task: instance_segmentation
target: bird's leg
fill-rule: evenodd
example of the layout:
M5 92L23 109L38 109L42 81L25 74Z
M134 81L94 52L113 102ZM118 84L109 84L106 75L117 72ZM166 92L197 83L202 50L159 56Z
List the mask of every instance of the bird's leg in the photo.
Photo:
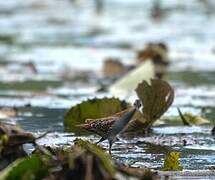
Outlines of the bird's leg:
M112 140L109 140L109 154L111 155L112 144L113 144Z
M103 137L101 137L101 139L97 142L94 144L100 144L98 143L105 141L103 140L107 140Z

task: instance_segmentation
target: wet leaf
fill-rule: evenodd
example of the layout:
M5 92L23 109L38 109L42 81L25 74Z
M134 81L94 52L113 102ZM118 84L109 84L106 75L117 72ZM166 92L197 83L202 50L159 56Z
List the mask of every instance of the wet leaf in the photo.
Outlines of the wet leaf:
M43 163L41 159L37 156L36 155L32 155L32 156L23 159L19 159L14 162L5 169L4 170L0 172L0 179L5 180L39 180L43 178L48 173L47 168Z
M0 123L0 169L4 168L5 167L10 163L19 158L23 157L27 155L22 145L28 143L33 143L35 140L35 138L32 133L26 132L16 125L7 124L3 123Z
M14 146L21 145L27 143L31 143L35 141L35 138L33 134L29 132L25 131L17 125L8 124L2 123L0 123L0 135L6 135L8 137L7 144L9 146Z
M128 104L124 101L120 101L119 99L115 98L105 98L101 99L94 99L85 101L80 104L77 105L72 107L66 114L64 120L64 127L66 131L70 131L78 133L84 133L82 132L87 132L83 130L84 129L79 127L76 125L84 124L86 119L95 119L102 118L110 116L127 108Z
M81 180L92 179L102 179L106 180L113 179L115 175L115 167L112 162L111 157L98 146L89 142L80 139L76 139L73 147L59 147L55 148L49 147L43 147L51 153L53 154L54 158L49 158L49 161L44 161L44 157L42 161L50 167L48 175L43 180L60 180L58 179L64 180L77 179ZM43 156L40 151L35 152L43 157Z
M179 115L184 125L188 126L192 126L190 124L184 116L179 108L177 108Z
M180 153L178 152L170 152L166 157L164 161L164 166L162 170L167 171L181 171L183 169L181 165L180 167L179 157L180 159Z
M188 123L191 125L199 125L210 124L211 122L211 121L198 115L195 115L189 112L184 112L186 113L182 113L183 117L186 121ZM184 125L183 119L182 121L180 114L179 116L173 116L165 117L159 120L158 122L159 122L158 124L157 121L156 122L156 125L168 124L169 125Z
M90 142L79 139L76 139L75 141L75 145L79 146L80 147L85 150L86 150L92 154L93 154L98 158L100 162L102 167L109 173L110 173L113 178L115 174L115 169L113 165L113 163L111 159L111 156L108 154L101 148L98 145L94 144L90 143Z
M146 119L148 126L152 125L155 121L161 117L168 109L171 105L174 99L174 91L172 87L165 81L164 80L152 79L150 84L149 84L145 81L139 84L137 88L136 87L136 92L140 100L142 101L143 105L142 111L143 113L144 119Z
M197 115L193 115L192 113L187 112L183 114L184 117L188 123L195 125L199 125L209 123L211 122L209 120Z
M124 95L125 96L130 96L133 92L139 83L143 80L149 81L152 77L153 79L155 75L154 67L153 63L151 61L147 61L145 62L144 62L136 68L132 70L109 87L109 90L113 95L118 96Z

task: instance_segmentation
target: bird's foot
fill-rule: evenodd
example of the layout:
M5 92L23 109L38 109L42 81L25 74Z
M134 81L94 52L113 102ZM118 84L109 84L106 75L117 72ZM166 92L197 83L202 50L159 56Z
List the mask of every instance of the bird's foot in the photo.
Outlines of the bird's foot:
M102 137L100 140L95 143L96 144L100 144L98 143L105 141L103 140L107 140L106 139Z
M111 151L113 142L109 140L109 154L111 155L112 154Z
M117 136L115 140L116 141L120 141L120 140Z

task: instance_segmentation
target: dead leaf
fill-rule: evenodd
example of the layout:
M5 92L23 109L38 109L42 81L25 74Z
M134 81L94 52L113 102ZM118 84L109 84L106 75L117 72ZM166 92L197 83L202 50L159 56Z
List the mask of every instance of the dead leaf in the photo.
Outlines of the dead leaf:
M7 124L3 123L0 123L0 165L0 169L4 168L6 166L18 158L22 157L27 155L22 145L27 143L31 143L35 142L35 138L32 133L26 132L16 125ZM3 161L3 165L2 163Z
M166 112L173 102L174 98L174 91L173 89L166 81L157 79L152 79L150 84L149 84L145 81L141 82L143 83L138 84L138 87L136 88L136 92L139 98L142 102L143 106L142 110L144 118L147 122L149 127L151 125L158 119Z

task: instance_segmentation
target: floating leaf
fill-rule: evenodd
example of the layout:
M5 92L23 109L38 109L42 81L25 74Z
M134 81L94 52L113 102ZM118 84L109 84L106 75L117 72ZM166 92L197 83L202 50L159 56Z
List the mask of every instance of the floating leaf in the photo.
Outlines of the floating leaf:
M189 112L186 112L182 114L184 119L187 120L185 121L191 125L197 125L210 124L211 122L211 121L207 119L197 115L193 115L193 114ZM170 117L165 117L161 119L158 121L156 121L156 125L168 124L169 125L183 125L184 123L180 116L168 116ZM157 123L158 122L160 123Z
M102 99L94 99L85 101L80 104L77 105L72 107L66 114L64 120L64 126L66 131L70 131L78 133L79 133L87 132L82 129L76 125L84 124L86 119L95 119L107 117L112 115L125 109L129 106L125 101L120 101L119 99L115 98L104 98Z
M181 171L183 169L181 165L180 167L179 157L180 159L180 153L178 152L170 152L166 157L164 161L164 165L163 170L166 171Z
M183 114L184 118L186 119L188 123L198 125L209 123L211 122L209 120L197 115L193 115L192 113L187 112Z
M179 115L184 125L189 126L191 126L189 122L187 120L182 113L179 108L177 108Z
M144 62L136 68L132 70L109 87L109 92L110 90L111 94L116 95L114 96L123 95L127 96L131 95L139 83L143 80L149 81L152 77L153 79L155 75L154 67L153 63L151 61L148 61Z
M0 172L0 179L5 180L39 180L43 178L48 173L47 168L43 163L41 159L37 156L36 155L32 155L32 156L23 159L19 159L15 161L5 169L4 170Z
M136 92L140 100L142 101L143 105L143 110L142 108L144 118L147 122L149 127L151 125L165 113L171 105L174 99L174 91L172 87L165 81L164 80L152 79L150 84L149 84L145 81L139 84L137 88L136 87Z

